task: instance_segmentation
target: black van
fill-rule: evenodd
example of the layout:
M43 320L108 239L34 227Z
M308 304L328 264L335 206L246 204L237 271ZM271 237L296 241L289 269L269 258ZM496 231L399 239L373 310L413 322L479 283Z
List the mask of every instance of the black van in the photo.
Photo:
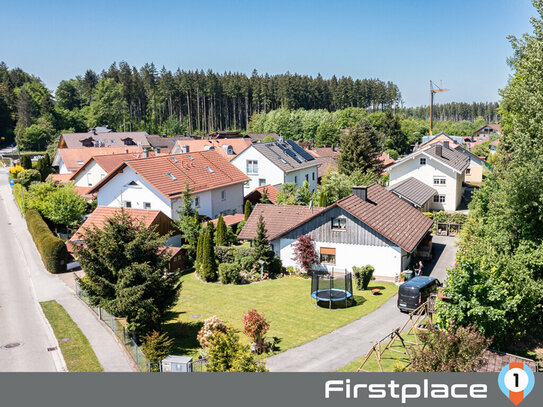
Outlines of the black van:
M432 277L422 276L417 276L399 286L397 306L403 312L410 312L414 310L419 306L426 301L430 294L436 292L438 287L440 284L438 280Z

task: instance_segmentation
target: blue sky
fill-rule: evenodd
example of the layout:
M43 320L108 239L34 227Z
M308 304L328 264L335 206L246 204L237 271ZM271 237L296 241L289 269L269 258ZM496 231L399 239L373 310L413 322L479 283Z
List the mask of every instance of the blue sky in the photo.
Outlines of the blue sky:
M438 95L436 102L463 101L498 101L498 88L505 86L510 71L505 60L512 51L506 37L532 31L528 18L536 13L529 0L417 0L255 1L193 1L157 0L33 1L3 1L0 19L0 58L11 67L19 67L41 78L50 89L55 89L60 80L77 76L90 67L99 73L113 62L124 60L139 67L146 62L154 62L158 67L223 71L283 73L287 71L313 75L331 76L374 77L395 82L400 88L406 106L429 104L429 80L441 81L450 91Z

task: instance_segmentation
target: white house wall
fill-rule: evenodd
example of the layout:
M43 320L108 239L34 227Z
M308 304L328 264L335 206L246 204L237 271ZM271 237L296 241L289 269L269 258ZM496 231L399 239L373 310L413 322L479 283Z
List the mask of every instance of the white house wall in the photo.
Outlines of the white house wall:
M259 187L259 179L264 179L266 184L275 185L284 183L284 172L269 160L261 153L258 150L251 146L243 151L235 158L230 162L250 178L250 181L244 186L244 195L248 194L256 188ZM255 174L247 172L247 160L254 160L258 161L258 173Z
M313 193L316 190L318 177L317 170L318 166L313 166L315 167L306 168L286 173L285 176L285 182L295 183L297 187L302 186L307 176L307 180L310 185L310 189Z
M93 160L86 166L84 170L77 175L74 180L75 186L84 187L88 187L96 185L97 183L107 175L107 173L97 162Z
M446 203L439 203L431 202L431 209L436 210L455 211L461 199L462 193L461 188L461 184L463 180L463 174L459 174L427 155L419 154L417 156L408 159L399 165L390 168L389 175L389 184L391 187L410 177L414 178L437 190L439 194L444 194ZM435 176L445 177L446 181L446 185L434 185L433 180ZM426 158L426 165L420 165L420 157ZM457 187L459 182L460 188Z

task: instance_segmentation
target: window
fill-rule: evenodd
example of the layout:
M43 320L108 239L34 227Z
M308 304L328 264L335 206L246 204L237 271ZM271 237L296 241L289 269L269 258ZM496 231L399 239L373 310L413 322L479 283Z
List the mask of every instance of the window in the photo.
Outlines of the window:
M336 263L336 249L334 248L329 248L321 247L320 250L320 262L323 264L328 264L335 265Z
M309 174L305 174L305 177L306 181L309 181Z
M472 169L468 168L466 170L466 175L470 175L471 174L471 170Z
M314 182L315 178L315 172L313 172L312 175L312 179Z
M132 201L125 201L124 203L124 207L129 208L131 208L132 207L131 202Z
M222 191L221 192L221 199L222 201L226 200L226 191L224 190Z
M244 187L247 188L251 187L250 186L250 181L245 181L244 183Z
M77 161L77 165L80 166L81 166L85 163L82 161Z
M205 169L211 173L211 174L215 173L213 169L212 170L209 166L205 166Z
M201 207L200 206L199 201L199 197L195 197L194 200L194 206L197 208Z
M147 202L144 202L143 204L143 208L146 209L151 209L151 203Z
M87 182L88 186L92 186L92 175L89 173L87 173Z
M297 176L295 176L294 179L294 183L297 184Z
M419 161L420 165L426 165L426 158L422 157Z
M259 186L265 186L266 184L266 179L259 179Z
M333 218L332 221L332 229L339 230L345 230L346 228L346 218Z
M442 177L434 177L433 180L433 184L436 185L445 185L446 183L446 178Z
M166 175L172 179L172 180L177 181L177 179L174 175L170 173L166 173Z
M247 160L247 173L250 174L258 174L258 161L256 160Z
M435 195L434 198L434 202L437 203L445 203L445 195Z

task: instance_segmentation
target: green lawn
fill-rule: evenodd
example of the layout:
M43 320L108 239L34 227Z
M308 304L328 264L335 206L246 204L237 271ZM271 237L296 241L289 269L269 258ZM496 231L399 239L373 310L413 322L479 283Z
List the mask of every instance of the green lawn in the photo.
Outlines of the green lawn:
M53 300L40 303L44 312L52 327L59 344L69 372L101 372L103 369L96 356L87 339L60 304ZM65 343L61 341L62 338L73 338Z
M381 357L381 365L384 372L392 372L396 364L406 366L409 364L409 358L407 355L392 351L387 349ZM365 364L363 369L370 372L381 372L375 353L373 353ZM365 355L337 370L339 372L356 372L361 365L365 357ZM399 351L404 352L405 350L398 338L390 348ZM406 341L415 342L414 334L405 335L401 335ZM382 347L386 346L388 341L382 343ZM406 344L408 347L417 345Z
M172 313L172 319L165 325L169 335L176 339L174 354L189 355L196 355L199 345L195 336L206 318L215 315L242 332L242 315L253 308L264 314L271 324L267 337L277 337L281 339L279 346L281 351L297 346L317 338L353 321L375 310L398 291L394 283L371 282L369 288L380 288L383 294L372 296L370 290L354 292L355 305L345 309L314 308L310 302L310 293L311 279L288 277L245 285L233 285L207 284L199 281L192 272L182 277L183 284L180 299ZM248 343L248 339L242 333L241 337Z

